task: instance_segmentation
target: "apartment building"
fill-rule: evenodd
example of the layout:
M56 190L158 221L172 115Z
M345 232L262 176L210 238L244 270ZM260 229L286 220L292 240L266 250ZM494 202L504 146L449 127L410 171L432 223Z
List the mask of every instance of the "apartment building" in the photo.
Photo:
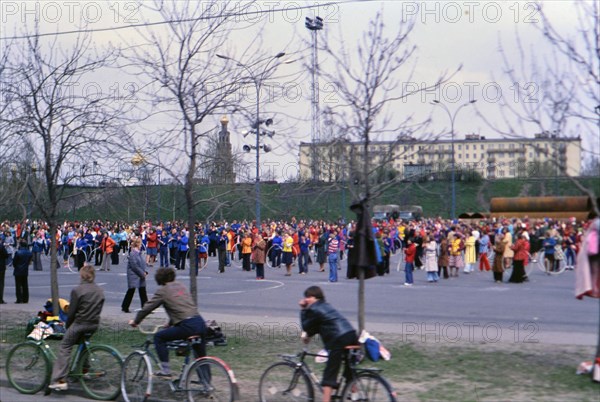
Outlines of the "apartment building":
M368 156L371 169L380 168L387 170L393 170L404 179L409 180L421 178L425 175L432 178L441 173L452 171L452 149L454 149L455 172L475 172L487 179L525 177L579 176L581 171L581 137L561 137L556 134L545 132L536 135L532 138L489 138L474 134L451 140L421 140L406 136L396 141L377 141L369 143ZM352 171L361 171L361 162L364 158L364 143L341 140L317 143L301 143L299 152L300 176L302 180L315 179L327 182L346 180L352 177Z

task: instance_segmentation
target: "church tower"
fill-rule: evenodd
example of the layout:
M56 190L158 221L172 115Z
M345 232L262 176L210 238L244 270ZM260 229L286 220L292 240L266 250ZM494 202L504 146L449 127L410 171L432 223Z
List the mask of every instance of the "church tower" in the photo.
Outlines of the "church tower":
M230 140L230 134L227 128L229 121L227 117L223 116L220 120L221 128L218 133L216 147L216 156L214 164L213 174L209 181L214 184L230 184L235 183L235 175L233 171L233 161L232 146Z

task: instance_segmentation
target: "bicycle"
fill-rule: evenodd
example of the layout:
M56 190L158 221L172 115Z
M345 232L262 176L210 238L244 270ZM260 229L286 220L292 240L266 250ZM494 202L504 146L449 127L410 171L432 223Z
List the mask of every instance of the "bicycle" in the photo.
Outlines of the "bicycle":
M188 402L203 400L233 401L237 398L238 392L236 379L233 372L225 362L219 358L210 356L202 357L191 360L190 356L193 345L202 342L201 336L194 336L185 340L168 342L168 348L177 350L177 355L184 355L184 363L177 379L167 381L171 392L186 393ZM131 353L124 361L121 374L121 391L125 401L145 401L152 395L154 367L158 367L158 360L150 348L153 343L152 335L164 326L158 325L147 331L138 326L139 331L148 336L140 348Z
M322 392L322 387L317 377L305 360L306 356L321 357L325 356L308 352L306 348L300 353L293 355L280 354L282 361L273 364L264 371L259 381L259 402L275 402L296 401L315 402L315 388ZM358 368L357 364L361 361L361 345L345 347L349 352L343 356L343 365L349 365L352 378L347 382L343 376L339 387L335 389L332 397L333 401L396 402L396 395L388 381L380 375L380 369L370 368Z
M72 357L69 366L68 379L79 381L86 394L95 399L102 400L113 400L120 394L119 379L123 361L118 351L111 346L99 344L95 345L90 344L91 333L85 333L79 343L75 353ZM43 333L40 341L30 340L15 345L8 353L6 365L7 376L10 384L22 394L34 394L45 388L47 396L51 391L48 387L50 382L53 363L56 359L55 354L48 343L43 340Z

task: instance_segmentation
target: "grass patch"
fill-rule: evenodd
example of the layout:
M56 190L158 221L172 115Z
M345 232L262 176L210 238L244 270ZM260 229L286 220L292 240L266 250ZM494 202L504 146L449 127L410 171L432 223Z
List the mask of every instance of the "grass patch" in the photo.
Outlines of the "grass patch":
M597 402L600 391L600 385L591 381L589 376L577 376L574 371L579 362L591 359L595 348L536 344L456 344L403 342L399 336L388 334L376 334L392 352L393 360L374 363L365 361L364 366L374 366L383 370L383 374L392 384L401 401L496 401L500 400L523 401L584 401ZM263 371L270 365L278 360L278 353L292 354L300 350L301 345L295 335L274 331L266 335L264 331L245 330L241 333L234 326L222 325L228 338L228 346L208 347L208 353L219 357L229 363L239 381L242 401L254 402L257 398L258 382ZM144 335L122 323L105 323L93 338L93 343L106 343L115 347L125 356L146 340ZM8 351L12 345L25 339L25 323L17 322L21 317L13 317L17 325L0 327L0 367L4 367ZM173 370L178 370L181 360L172 356ZM319 377L324 366L310 363ZM321 342L315 341L310 350L316 351L321 348ZM56 350L60 341L49 341L50 345ZM165 398L170 396L166 391Z

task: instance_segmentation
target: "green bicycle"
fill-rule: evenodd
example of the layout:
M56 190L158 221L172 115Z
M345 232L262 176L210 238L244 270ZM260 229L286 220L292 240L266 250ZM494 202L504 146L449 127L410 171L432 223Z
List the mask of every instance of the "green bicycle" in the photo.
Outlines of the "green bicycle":
M109 345L90 345L91 333L86 333L80 341L75 353L70 362L68 378L73 381L79 381L86 393L92 398L100 400L113 400L120 394L120 377L123 361L118 351ZM42 339L38 341L30 340L17 344L9 351L6 364L7 376L10 384L22 394L34 394L43 389L49 392L48 386L50 382L53 363L56 359L55 354L48 343Z

